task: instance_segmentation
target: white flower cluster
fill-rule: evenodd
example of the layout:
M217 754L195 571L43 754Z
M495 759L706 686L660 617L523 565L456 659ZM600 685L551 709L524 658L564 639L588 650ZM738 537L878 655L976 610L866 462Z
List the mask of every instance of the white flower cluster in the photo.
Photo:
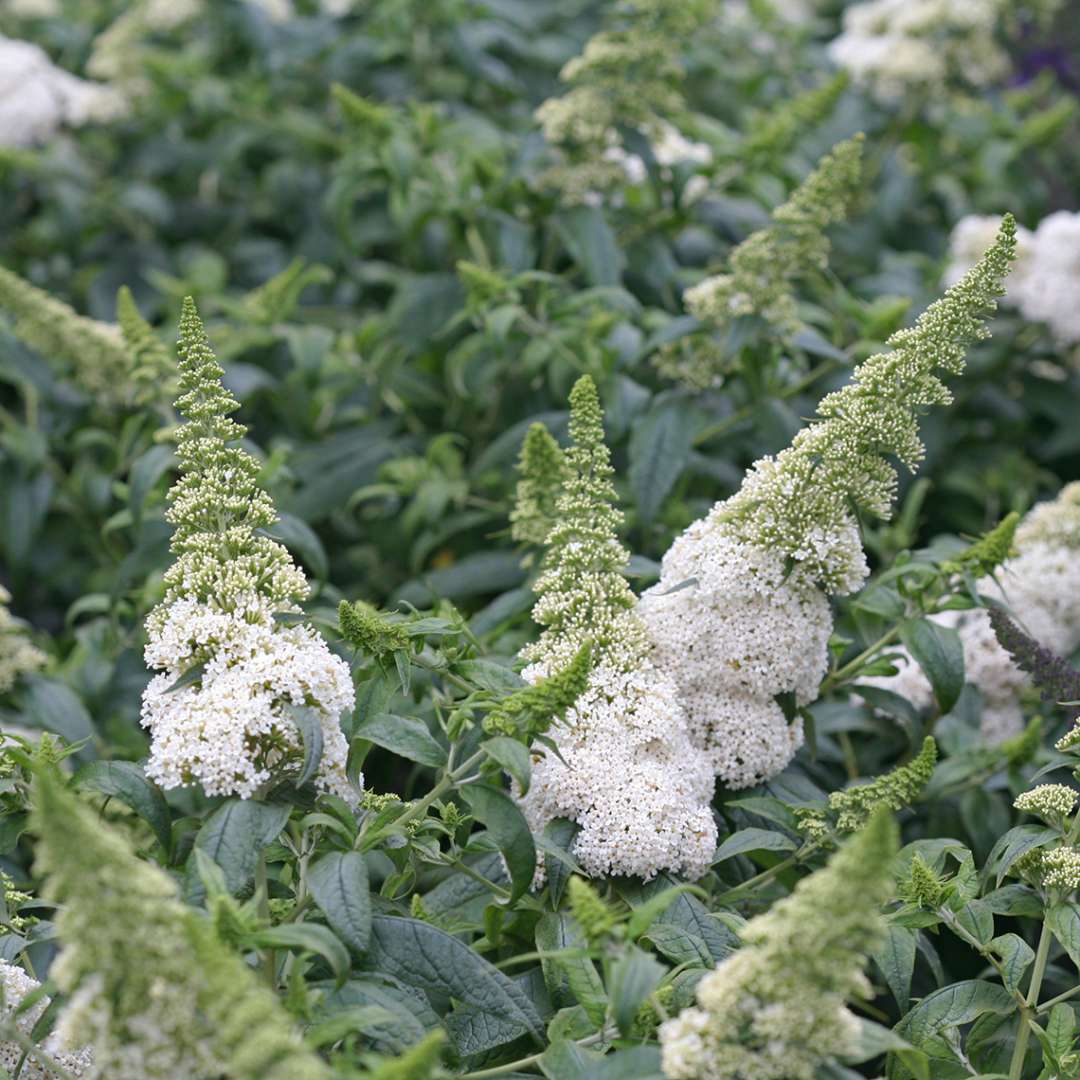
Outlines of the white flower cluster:
M29 641L22 626L13 617L7 607L12 597L4 587L0 585L0 694L10 690L20 676L43 666L47 657Z
M23 999L40 988L40 983L28 975L21 967L0 960L0 1017L7 1023L13 1023L22 1034L29 1038L34 1027L51 1002L47 995L40 998L26 1010L13 1016ZM71 1076L77 1078L91 1075L93 1061L91 1050L84 1048L72 1051L64 1045L60 1034L53 1032L41 1046L45 1053ZM0 1067L13 1076L24 1052L16 1042L0 1042ZM30 1054L18 1075L23 1080L52 1080L55 1073Z
M721 503L709 517L697 522L678 538L664 557L661 582L643 594L639 609L655 645L654 662L677 683L695 747L725 784L734 789L755 785L783 770L803 742L803 725L799 717L789 722L775 696L790 693L799 706L813 701L827 666L827 645L832 627L831 609L825 594L803 575L786 573L783 558L774 551L744 542L724 523Z
M1069 656L1080 644L1080 482L1067 485L1055 500L1038 504L1026 517L1016 532L1015 544L1019 554L1004 564L994 579L986 578L977 582L978 593L1004 604L1026 633L1059 655ZM935 622L957 629L963 645L966 681L978 687L983 700L981 732L985 741L994 745L1017 735L1023 728L1022 694L1029 680L997 642L985 608L963 611L947 611L932 617ZM864 679L864 683L897 692L922 709L932 702L931 688L917 663L901 648L897 655L898 674Z
M954 79L975 87L983 87L1002 77L1009 69L1008 58L994 38L1001 7L999 0L868 0L845 8L842 33L827 46L832 61L849 72L857 84L868 87L882 103L898 103L914 90L931 92L943 89Z
M255 596L228 612L192 599L181 599L158 609L148 623L149 639L144 654L148 667L162 669L144 691L141 722L154 735L146 774L166 788L199 782L208 795L234 794L246 799L273 776L283 761L303 759L301 730L288 712L289 706L313 712L321 730L323 749L316 785L352 801L356 796L345 775L348 747L338 717L354 707L354 689L348 665L329 650L324 640L309 626L277 626L270 605ZM204 664L198 684L169 689L194 662Z
M574 847L575 858L590 877L617 874L649 879L665 868L695 880L707 871L716 843L716 827L709 807L715 781L687 736L686 723L673 682L645 661L632 670L610 664L592 670L588 687L554 733L564 762L550 754L534 764L530 789L522 802L527 819L537 833L553 818L568 817L582 826ZM532 682L541 674L535 664L522 674Z
M1080 213L1058 211L1043 219L1034 231L1017 228L1017 259L1010 277L1004 302L1016 307L1020 314L1029 321L1046 323L1059 345L1068 346L1080 343ZM950 240L949 261L944 274L945 284L951 284L978 260L992 242L1001 219L995 216L970 215L961 219L954 228Z
M47 141L63 126L77 127L88 123L110 121L125 111L124 99L114 89L80 78L53 64L43 49L31 43L0 36L0 147L29 148Z
M565 457L567 469L541 573L534 586L538 599L533 610L534 621L545 628L539 639L522 651L529 664L521 674L530 683L564 669L587 643L590 647L592 665L586 690L551 732L560 754L546 754L533 764L531 784L521 803L531 828L538 833L554 817L565 817L580 824L573 854L589 875L621 874L650 879L663 869L695 878L706 872L716 845L717 831L710 807L714 783L709 763L693 747L675 684L648 661L649 641L632 592L622 574L629 556L615 534L623 516L616 508L609 453L604 442L601 411L594 382L584 375L571 391L570 446Z

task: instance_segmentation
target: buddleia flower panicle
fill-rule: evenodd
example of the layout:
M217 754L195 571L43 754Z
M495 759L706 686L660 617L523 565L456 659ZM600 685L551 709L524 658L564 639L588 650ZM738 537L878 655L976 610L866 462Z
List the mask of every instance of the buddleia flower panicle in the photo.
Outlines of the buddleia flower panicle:
M820 1066L853 1052L859 1043L859 1022L846 1006L847 1000L873 996L863 968L885 929L879 907L892 893L891 863L897 849L897 828L886 812L879 812L864 829L846 840L824 868L801 880L791 895L742 926L743 946L698 983L697 1003L660 1027L663 1074L670 1080L813 1080Z
M587 941L593 944L603 940L612 931L618 920L613 910L608 906L589 882L576 875L572 875L567 884L567 898L571 914L580 927Z
M381 658L392 652L409 649L410 640L406 627L401 623L393 621L364 601L351 602L344 600L338 605L339 627L342 637L358 651L376 658Z
M1065 844L1052 848L1040 848L1027 851L1010 866L1010 874L1017 876L1040 888L1068 893L1080 889L1080 849L1071 845Z
M46 655L29 641L26 627L14 618L8 607L12 595L0 585L0 695L9 691L21 677L40 669L47 661Z
M23 1038L32 1041L32 1031L51 1003L49 996L42 995L31 1005L20 1011L23 1001L31 995L39 993L42 985L19 966L0 960L0 1023L13 1026ZM54 1062L68 1074L75 1079L99 1075L93 1069L93 1054L86 1046L74 1049L62 1045L60 1040L54 1032L39 1046L44 1054L29 1052L19 1074L20 1080L52 1080L57 1075L48 1065ZM24 1055L24 1047L18 1042L7 1039L0 1033L0 1066L12 1077Z
M1041 817L1048 823L1060 827L1073 811L1080 796L1076 790L1061 784L1042 784L1018 796L1014 802L1014 808Z
M543 545L555 521L557 499L568 476L568 471L563 451L544 425L537 421L530 426L523 442L517 468L519 476L516 487L515 503L510 515L512 538L517 542L533 545Z
M739 316L756 315L770 324L781 334L791 334L800 326L792 284L795 278L826 268L830 245L825 229L845 219L861 184L863 138L861 134L834 147L785 202L774 211L770 225L750 235L729 254L727 272L707 278L683 294L687 310L702 321L722 329Z
M1013 545L1014 538L1021 519L1019 513L1014 511L1009 513L999 524L982 536L952 560L943 563L943 570L954 572L966 572L983 577L990 575L1011 556L1017 553Z
M570 87L565 94L544 101L535 114L549 145L560 150L560 161L542 176L544 185L558 188L567 202L596 202L607 189L626 182L641 183L647 174L643 160L623 147L620 129L634 128L653 144L653 156L661 167L685 161L708 165L713 155L706 145L688 140L679 128L688 111L681 91L684 76L679 53L718 14L717 0L685 0L681 4L663 0L633 0L619 7L618 21L589 40L582 53L565 64L559 78Z
M117 293L117 318L122 336L134 361L131 377L135 385L135 397L139 403L158 404L175 394L176 380L175 366L169 351L140 312L128 287L123 285Z
M587 687L591 665L591 647L587 644L582 646L571 662L565 668L516 691L498 703L484 719L483 726L486 731L508 735L534 735L544 733L553 722L564 720L568 710L572 708Z
M933 737L927 736L924 740L920 751L912 760L869 782L830 793L827 801L829 813L836 815L835 826L840 832L852 832L862 828L880 808L897 811L911 804L926 786L932 776L938 755L937 744Z
M14 336L38 353L49 363L60 365L86 393L106 407L113 408L137 403L139 386L135 379L137 363L118 327L79 315L73 308L4 268L0 268L0 309L11 318Z
M324 265L310 264L302 257L297 257L284 269L247 294L243 299L243 307L250 320L269 326L289 319L296 310L302 293L309 285L324 283L330 281L330 272Z
M1080 644L1080 484L1068 484L1055 499L1037 504L1017 525L1011 542L1015 552L994 572L975 580L975 589L989 606L960 611L952 610L932 616L933 622L956 629L963 645L966 680L978 687L983 701L980 732L987 743L1003 746L1021 733L1024 723L1023 695L1032 681L1047 701L1065 702L1080 699L1075 671L1062 657L1071 655ZM890 677L875 677L864 681L899 693L921 709L931 704L931 687L919 667L903 649L898 650L898 673ZM999 550L987 553L995 558L1002 550L1008 526L1007 520L984 539Z
M570 397L570 447L565 453L566 475L534 589L538 596L532 618L542 629L539 639L522 650L524 679L531 684L569 669L585 645L590 647L591 667L586 686L559 726L550 730L560 754L546 754L533 768L531 785L521 804L532 828L538 832L555 817L570 818L581 826L574 843L574 855L588 875L620 874L650 878L663 869L698 877L706 869L715 846L716 830L711 811L712 779L706 765L694 754L674 687L648 663L648 634L635 611L636 599L623 575L630 556L616 536L623 516L616 507L609 452L604 442L603 416L594 382L586 375L575 384Z
M950 885L939 876L920 854L916 853L911 860L908 878L898 886L898 896L908 902L927 909L936 911L944 904L950 892Z
M964 346L985 334L981 321L999 294L1012 251L1013 224L1007 218L997 244L963 280L922 314L914 327L895 334L889 341L892 351L870 358L856 369L849 384L821 401L819 420L804 428L779 456L762 458L752 466L739 490L679 536L664 557L660 581L643 595L639 610L654 644L653 663L675 680L695 744L727 786L738 789L760 783L784 769L803 742L802 720L789 721L776 696L792 694L798 707L813 701L827 668L832 619L828 594L854 591L868 574L855 510L888 516L897 480L891 456L914 468L922 454L917 420L926 404L947 404L950 394L934 372L940 368L956 374L963 366Z
M850 81L845 72L839 72L826 82L781 102L750 125L741 146L742 156L762 158L774 158L785 153L803 133L823 122L832 112L838 100Z
M56 1029L59 1039L91 1048L96 1076L119 1080L220 1080L330 1080L330 1070L304 1046L271 990L261 984L247 965L216 938L211 920L182 902L173 879L161 869L136 857L123 838L53 778L38 777L32 823L40 839L36 871L45 876L45 895L61 907L55 924L62 948L49 974L69 998Z
M269 495L258 487L258 463L243 448L233 445L246 430L228 416L239 406L221 384L222 369L217 364L191 298L186 300L180 324L180 395L176 407L185 420L176 436L181 475L169 494L175 564L165 573L166 596L147 618L146 663L159 671L143 694L142 723L152 733L147 775L167 788L197 783L209 794L251 796L266 784L300 769L305 743L294 710L307 710L322 729L323 749L315 784L355 803L358 795L346 778L347 745L339 719L356 704L350 670L310 626L280 624L275 615L298 612L297 602L307 594L307 581L284 547L264 533L278 517Z

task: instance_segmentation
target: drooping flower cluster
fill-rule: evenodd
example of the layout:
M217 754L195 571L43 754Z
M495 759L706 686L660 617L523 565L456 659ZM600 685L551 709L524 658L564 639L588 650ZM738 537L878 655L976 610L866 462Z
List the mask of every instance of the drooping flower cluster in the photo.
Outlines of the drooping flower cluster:
M622 874L649 879L662 869L700 877L715 850L716 830L709 806L713 787L711 771L693 750L675 688L648 660L649 642L645 628L635 611L635 597L622 574L629 557L615 535L622 516L614 505L615 495L595 384L586 376L578 381L571 395L571 447L566 453L567 476L535 590L539 596L532 614L544 632L521 654L529 663L522 675L530 683L568 668L588 644L593 662L587 685L561 723L550 729L564 760L550 753L535 765L523 806L532 828L539 832L553 817L568 817L581 825L573 853L584 870L593 875Z
M910 805L926 786L932 776L937 759L937 745L933 737L927 735L918 754L906 763L868 782L830 793L827 802L827 811L812 809L796 809L800 829L813 838L824 837L831 817L836 829L843 833L856 831L866 825L876 812L882 808L895 811Z
M6 589L0 586L0 694L5 693L13 687L20 676L38 669L47 661L45 655L28 640L24 627L15 620L7 606L12 598Z
M859 188L863 137L857 136L834 147L785 202L773 212L771 225L752 234L731 252L728 272L707 278L683 294L687 309L700 320L723 327L739 316L756 315L786 334L798 326L796 304L792 291L792 279L826 267L830 245L824 230L844 219Z
M95 122L108 122L124 112L124 99L111 88L80 78L53 64L43 49L31 43L0 36L0 147L29 148L46 142L63 127L76 127Z
M1080 642L1080 482L1067 485L1056 499L1036 505L1015 531L1016 557L1007 561L996 575L977 581L977 592L1007 607L1029 636L1051 652L1069 656ZM978 688L983 700L981 731L986 742L996 745L1018 734L1023 726L1022 695L1030 680L999 642L986 607L960 611L946 611L932 617L934 621L957 630L963 643L966 680ZM863 680L901 694L922 709L933 700L929 682L903 648L897 651L898 674Z
M11 318L14 335L41 355L45 360L62 368L90 395L107 407L161 402L173 383L165 364L168 355L138 312L129 294L123 289L118 297L119 326L81 316L68 305L0 266L0 309Z
M1060 345L1069 346L1080 343L1080 213L1058 211L1043 219L1033 231L1018 229L1018 260L1010 277L1004 302L1015 307L1025 319L1046 324ZM963 274L986 250L1000 221L999 217L971 215L963 218L956 224L950 238L949 261L943 277L947 284Z
M867 953L874 948L884 926L879 910L892 888L890 864L897 847L897 830L889 815L880 811L865 828L845 842L825 867L801 881L792 894L742 927L743 946L698 983L697 1004L660 1026L663 1074L673 1080L814 1080L819 1066L853 1051L858 1043L858 1022L846 1005L848 998L868 996L871 988L864 974Z
M660 582L642 596L640 611L655 645L653 662L676 681L693 737L724 782L735 789L759 783L783 769L803 742L802 719L789 717L776 698L787 694L796 706L812 702L825 671L832 616L827 595L855 590L868 573L855 511L887 517L895 493L896 475L889 456L914 469L922 455L917 418L923 406L948 403L951 395L934 371L960 372L966 343L985 334L981 320L999 294L1012 252L1012 223L1007 220L996 245L963 280L922 314L914 327L892 335L892 351L872 357L857 368L849 384L821 401L818 421L799 432L789 449L754 463L738 492L688 528L665 554Z
M257 486L258 463L244 450L232 445L245 429L227 416L239 406L220 384L221 373L192 302L187 300L180 325L180 397L176 406L187 421L178 431L178 453L182 474L170 493L168 518L175 527L172 548L178 559L165 575L166 595L147 620L146 664L160 670L143 695L142 722L153 736L147 774L167 788L200 782L208 794L252 795L265 783L299 768L308 724L318 725L323 748L316 784L351 799L356 797L346 778L347 745L338 720L355 705L350 671L310 626L283 626L274 615L297 610L295 601L307 595L306 580L283 546L261 532L275 523L276 513L269 495Z
M0 960L0 1021L14 1026L20 1034L29 1039L34 1028L50 1003L50 998L44 995L24 1011L18 1012L19 1006L26 997L40 989L40 983L28 975L22 968ZM59 1037L54 1033L40 1046L49 1060L54 1062L74 1078L90 1077L92 1071L93 1061L91 1051L85 1048L72 1051L61 1046ZM7 1040L0 1033L0 1068L6 1069L9 1075L14 1075L25 1049L16 1042ZM27 1057L19 1076L24 1080L51 1080L56 1074L31 1052Z
M36 870L46 875L46 896L61 905L56 925L62 948L49 974L70 998L58 1025L57 1036L70 1044L87 1044L93 1053L93 1076L115 1080L300 1080L329 1080L329 1069L305 1047L270 989L261 985L246 964L219 941L209 919L181 902L173 879L161 869L136 857L124 840L54 779L43 776L38 780L33 821L40 838Z
M619 129L634 128L650 141L655 161L666 168L680 163L709 164L712 153L706 145L689 140L669 118L678 118L687 110L679 88L683 77L678 52L716 14L716 0L632 0L621 7L621 23L590 38L582 54L565 64L560 77L571 89L564 95L546 100L535 112L548 144L561 150L563 160L546 174L546 183L559 188L570 201L595 201L604 190L627 180L634 184L645 179L644 162L624 148Z
M1009 59L995 38L1003 5L1000 0L868 0L845 8L842 33L827 46L830 59L848 71L857 84L868 88L879 101L889 104L898 103L914 92L933 94L956 84L978 89L993 83L1009 72Z

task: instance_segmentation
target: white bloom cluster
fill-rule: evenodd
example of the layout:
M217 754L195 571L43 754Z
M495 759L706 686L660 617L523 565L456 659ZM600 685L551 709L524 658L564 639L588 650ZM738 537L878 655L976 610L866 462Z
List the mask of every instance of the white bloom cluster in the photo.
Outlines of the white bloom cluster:
M16 18L33 19L42 19L58 17L62 15L62 6L59 0L7 0L5 5L6 13Z
M1019 554L1005 563L994 579L986 578L977 582L978 593L1004 604L1026 633L1057 654L1069 656L1080 643L1080 482L1067 485L1055 500L1038 504L1021 523L1014 540ZM997 744L1020 733L1024 724L1021 696L1029 680L997 642L985 608L946 612L931 617L937 623L957 629L963 644L966 680L978 688L983 700L981 732L986 743ZM917 663L901 648L896 658L897 675L866 678L862 682L896 692L920 708L928 707L932 700L931 688Z
M199 782L208 795L234 794L247 798L270 779L283 759L303 757L301 732L287 711L289 706L310 710L318 720L324 746L316 784L347 799L356 799L346 777L347 745L338 717L354 707L354 691L349 668L309 626L276 626L270 606L253 596L249 603L229 612L191 599L180 599L154 613L144 656L149 667L163 669L146 688L142 705L142 722L154 735L146 774L166 788ZM205 664L198 684L169 689L194 662Z
M16 1016L13 1015L25 997L40 989L40 983L28 975L21 967L0 960L0 1016L7 1023L13 1023L22 1034L29 1038L34 1027L50 1003L48 996L41 997L30 1007ZM60 1033L54 1032L41 1046L45 1053L70 1075L76 1078L91 1075L93 1061L91 1051L84 1048L72 1051L65 1047ZM13 1076L23 1054L23 1048L14 1042L0 1042L0 1066ZM51 1080L56 1074L30 1054L18 1075L24 1080Z
M1064 346L1080 343L1080 213L1058 211L1043 219L1034 231L1017 229L1018 258L1010 277L1005 302L1012 304L1026 320L1046 323L1057 341ZM971 215L961 219L954 228L950 240L949 261L944 274L946 285L957 279L989 248L1001 219L994 216Z
M857 84L869 87L876 98L884 103L897 103L913 90L932 92L943 89L954 79L975 87L986 86L1008 72L1008 58L994 38L1001 6L999 0L868 0L845 8L842 33L827 46L832 61L849 72Z
M812 701L827 667L827 646L832 627L831 607L824 593L802 575L786 573L783 558L774 551L744 542L724 523L721 503L708 518L698 521L678 538L664 557L661 582L643 594L639 609L655 645L654 662L674 678L690 725L690 736L717 776L731 789L755 785L783 770L803 742L802 720L788 721L775 696L789 693L800 706Z
M144 74L145 42L155 34L166 34L176 30L198 17L204 10L204 0L133 0L110 25L95 38L86 70L93 76L107 81L122 90L124 100L133 101L146 90L147 82Z
M587 689L552 731L560 755L547 754L534 763L530 788L521 802L530 826L538 833L553 817L567 817L580 825L573 854L589 875L621 874L650 879L663 869L695 878L705 873L715 850L717 831L710 807L714 783L709 763L694 748L675 684L648 662L649 640L623 572L629 555L615 535L622 516L615 506L609 454L603 440L602 415L594 382L584 375L571 391L570 447L565 456L567 469L541 573L535 584L534 620L545 628L539 639L524 649L524 678L531 682L563 670L588 643L592 662Z
M53 64L43 49L31 43L0 36L0 147L28 148L48 141L60 128L112 120L125 111L124 99L112 88L82 79Z
M564 762L550 754L534 764L530 788L522 805L531 827L538 832L552 819L566 816L582 826L574 847L575 858L590 876L618 874L650 879L661 869L670 869L693 879L706 873L716 844L716 829L710 808L714 781L688 737L676 686L646 661L630 672L621 666L603 666L592 670L588 687L554 733ZM532 682L540 674L535 665L523 673Z
M4 587L0 585L0 694L8 691L22 674L41 668L46 661L46 656L29 641L22 626L13 617L7 607L12 597Z

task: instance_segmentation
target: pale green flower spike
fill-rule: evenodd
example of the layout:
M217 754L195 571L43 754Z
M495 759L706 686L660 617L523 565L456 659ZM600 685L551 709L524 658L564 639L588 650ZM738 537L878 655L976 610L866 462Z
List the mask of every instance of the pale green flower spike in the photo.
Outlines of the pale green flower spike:
M874 948L884 928L880 907L892 890L890 866L897 849L898 833L892 818L882 810L833 855L826 867L803 879L791 894L741 928L744 946L702 979L697 990L698 1003L660 1027L663 1073L672 1080L813 1080L819 1066L857 1049L859 1022L844 1004L852 997L871 997L872 991L864 972L867 954Z
M123 338L135 362L132 377L139 386L139 400L164 402L172 397L175 391L175 365L170 351L155 333L153 329L140 313L129 288L123 285L117 293L117 318Z
M916 853L911 860L908 880L900 884L899 895L910 902L926 909L936 910L943 904L949 893L951 887L934 870L920 854Z
M286 320L294 313L302 293L311 284L328 282L331 276L327 268L318 264L308 264L304 258L298 256L283 270L244 296L243 306L248 316L255 321L268 325Z
M837 101L849 83L847 73L839 72L827 82L782 102L751 124L741 148L743 155L760 156L775 156L784 153L798 137L808 129L821 123L832 113Z
M25 628L15 620L7 606L11 600L11 596L4 587L0 585L0 693L5 693L13 687L20 676L41 668L46 663L46 656L28 640Z
M622 669L635 657L644 657L648 650L648 637L640 620L621 618L635 607L637 599L623 575L630 556L616 536L624 515L617 508L610 453L604 441L603 418L595 384L590 376L581 376L570 394L570 446L565 455L569 473L556 503L557 518L546 539L547 548L540 576L533 588L539 597L533 611L534 621L544 629L539 639L521 652L526 661L543 661L550 671L560 670L570 663L583 645L592 642L594 669L612 660Z
M829 810L837 814L837 829L846 832L855 831L863 826L882 807L895 811L911 804L929 781L934 770L938 754L934 737L927 736L918 755L908 762L868 783L831 793L828 799Z
M885 518L896 493L897 474L887 458L894 457L911 470L916 468L925 452L918 434L919 417L926 406L950 404L952 395L936 373L960 374L967 345L988 335L983 320L994 308L1015 249L1015 221L1006 214L997 239L976 266L920 316L913 327L898 331L886 342L891 351L875 355L859 366L846 386L824 398L818 408L820 419L800 431L788 448L775 457L761 458L747 474L740 492L713 511L745 541L763 549L777 551L828 592L845 592L860 583L866 573L860 546L842 539L854 526L853 508Z
M724 329L736 317L754 315L766 321L780 334L789 335L799 328L797 305L792 289L793 279L826 268L830 246L825 230L845 218L861 183L863 137L859 135L834 147L785 202L773 212L771 224L742 241L729 256L727 273L709 277L685 292L684 299L688 311L702 321Z
M70 998L58 1030L70 1045L90 1045L99 1075L118 1080L327 1080L331 1070L304 1046L272 991L261 985L247 965L216 938L209 920L181 902L174 882L164 871L135 857L122 837L52 777L41 774L37 781L33 824L40 838L36 870L45 876L45 895L60 906L56 925L62 948L49 974Z
M527 544L540 545L545 542L556 517L556 502L568 474L563 451L544 425L538 421L530 426L524 439L518 464L519 477L516 488L515 504L510 516L512 539Z
M165 574L167 593L160 610L181 597L207 602L228 611L236 602L257 594L278 607L287 608L307 595L307 583L283 545L255 531L272 526L278 518L270 495L258 486L259 464L245 449L230 445L243 437L246 429L228 417L240 406L221 383L223 372L213 354L191 297L185 299L179 327L180 396L175 405L187 422L177 430L177 451L182 475L170 491L167 519L175 528L171 548L179 559Z
M135 375L138 365L119 330L116 326L82 316L68 305L4 268L0 268L0 309L12 318L14 336L40 354L48 363L60 365L90 396L108 408L143 402Z

